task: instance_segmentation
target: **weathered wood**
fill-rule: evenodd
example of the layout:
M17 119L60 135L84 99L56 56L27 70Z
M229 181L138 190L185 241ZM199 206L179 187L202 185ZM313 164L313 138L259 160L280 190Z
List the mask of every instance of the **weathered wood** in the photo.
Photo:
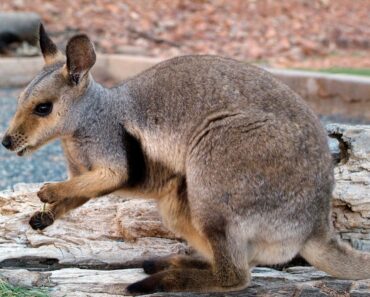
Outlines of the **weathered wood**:
M238 292L222 293L172 293L168 294L160 293L154 294L151 296L170 296L187 297L200 296L209 297L234 296L246 297L253 296L342 296L369 296L370 292L370 280L355 281L334 279L322 272L318 271L311 267L292 267L283 272L268 268L257 268L252 271L252 283L248 288ZM146 276L141 269L135 269L113 270L109 271L69 268L59 270L40 272L21 269L16 270L0 269L0 274L4 280L8 281L16 285L26 287L43 287L48 289L52 297L73 297L77 296L102 297L125 296L125 287L129 284L139 280Z
M118 268L136 266L145 258L158 255L166 255L174 253L184 253L189 250L184 243L174 240L172 235L160 224L160 219L158 215L142 219L138 213L146 214L153 213L156 208L154 202L140 200L143 206L139 209L135 208L138 201L130 201L124 198L108 196L93 200L71 213L63 219L57 221L51 226L42 231L34 231L29 227L28 222L30 215L41 207L41 203L35 194L40 185L19 185L15 186L14 191L2 192L0 196L0 266L35 267L50 267L54 268L69 267ZM123 212L126 218L120 218ZM128 224L121 225L123 222L131 222Z
M343 239L348 241L356 248L363 250L370 251L370 126L350 126L333 124L327 126L328 133L337 138L341 144L341 150L342 160L335 169L335 177L336 183L333 195L333 217L334 225Z

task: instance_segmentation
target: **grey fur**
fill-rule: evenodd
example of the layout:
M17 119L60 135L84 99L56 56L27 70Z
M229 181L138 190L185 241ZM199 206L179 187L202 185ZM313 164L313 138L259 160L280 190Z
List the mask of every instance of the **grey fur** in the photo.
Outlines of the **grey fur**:
M334 244L330 216L330 200L334 182L332 161L327 144L326 134L317 117L299 96L264 70L230 59L212 56L183 56L163 62L111 89L98 85L89 74L76 86L61 78L64 69L48 78L60 93L56 95L56 111L60 116L51 132L45 132L45 137L33 142L38 145L55 137L61 137L69 165L71 180L51 187L47 185L38 193L42 201L54 203L53 213L58 217L61 204L68 210L86 202L89 198L120 190L126 193L156 198L165 224L193 244L212 265L211 271L205 271L207 265L197 260L166 260L153 262L159 272L127 288L130 293L144 293L158 290L173 291L191 290L202 291L225 291L243 288L249 283L249 269L258 264L276 264L288 261L300 252L308 261L333 274L348 278L370 277L370 263L368 256ZM37 82L37 95L48 91L51 82ZM79 202L69 207L65 206L71 199ZM346 256L345 262L331 254ZM90 175L102 167L96 176ZM314 252L318 248L322 248L322 252ZM46 86L46 91L38 90Z

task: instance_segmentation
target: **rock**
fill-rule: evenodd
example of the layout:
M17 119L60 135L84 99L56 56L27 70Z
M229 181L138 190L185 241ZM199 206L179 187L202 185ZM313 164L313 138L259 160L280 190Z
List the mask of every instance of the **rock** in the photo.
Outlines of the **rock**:
M21 287L41 287L48 288L52 297L73 296L123 296L125 287L131 283L141 279L146 276L141 269L110 270L106 271L102 270L94 270L74 268L68 268L64 269L45 272L36 272L23 269L12 270L8 269L0 269L0 274L1 278L8 282Z
M334 225L344 240L350 241L354 247L363 250L370 251L370 126L351 126L332 124L327 126L327 130L331 135L339 140L341 148L341 161L335 169L335 174L336 184L333 195L333 215Z
M157 293L155 296L250 296L344 296L369 296L370 292L370 280L355 281L334 279L322 272L318 271L311 267L292 267L283 272L268 268L255 268L252 273L252 283L248 288L239 292L229 293L177 293L165 294ZM139 280L146 276L141 269L126 269L105 271L73 268L64 269L44 272L35 272L22 269L13 270L5 269L0 269L0 276L5 280L24 287L35 286L47 288L51 297L73 297L77 296L102 297L125 296L124 291L125 287L131 283Z
M18 184L11 190L0 192L0 278L7 280L11 283L28 287L33 286L47 287L53 296L91 296L96 297L123 296L125 285L144 277L142 270L128 268L137 267L146 258L177 253L192 253L191 249L163 226L157 213L155 203L149 200L131 199L110 195L90 201L43 231L33 231L28 224L29 216L42 206L36 194L40 184ZM332 124L327 126L328 133L331 137L330 146L337 164L335 170L336 185L333 195L333 223L342 238L350 242L355 248L370 251L370 126L352 126ZM265 268L258 268L254 270L251 287L241 292L226 294L228 296L328 296L370 296L370 280L364 281L337 280L311 267L292 267L282 271ZM170 296L227 296L222 293L216 294L179 294Z
M28 224L29 216L42 205L36 195L39 185L23 185L16 185L13 191L0 192L0 266L14 266L51 267L55 268L68 266L109 268L126 267L137 265L145 258L176 253L185 253L189 250L184 243L174 239L173 235L162 226L158 215L153 215L155 208L154 202L141 200L133 201L111 195L90 201L83 206L73 211L64 218L56 221L53 225L41 232L32 230ZM149 217L140 217L139 212ZM127 216L123 219L121 215Z
M38 39L38 32L40 21L40 17L36 13L22 12L0 12L0 53L5 53L9 45L15 42L19 43L26 42L29 44L34 46L37 45ZM38 54L38 48L34 47L30 48L24 48L27 46L23 45L23 49L20 52L27 55L33 55Z

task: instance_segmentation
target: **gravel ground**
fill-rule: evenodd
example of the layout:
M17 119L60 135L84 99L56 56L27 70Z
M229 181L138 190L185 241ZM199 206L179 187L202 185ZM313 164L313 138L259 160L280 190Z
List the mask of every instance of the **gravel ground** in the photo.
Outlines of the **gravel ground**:
M15 154L6 150L1 145L0 150L0 190L11 188L15 183L29 183L49 181L62 180L66 178L66 167L59 142L52 142L30 156L24 157L19 157ZM8 124L16 109L16 98L21 90L17 89L2 89L0 92L0 135L2 136L7 128Z

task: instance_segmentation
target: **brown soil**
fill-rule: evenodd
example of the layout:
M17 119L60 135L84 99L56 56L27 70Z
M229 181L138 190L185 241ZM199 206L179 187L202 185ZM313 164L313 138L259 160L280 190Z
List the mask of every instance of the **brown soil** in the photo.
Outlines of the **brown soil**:
M55 0L51 1L37 0L6 0L0 2L0 11L34 11L40 14L47 28L60 45L64 46L66 39L77 32L87 32L93 39L100 51L110 53L123 53L167 57L176 55L193 53L204 54L219 54L249 61L258 61L275 66L284 67L306 67L313 68L342 67L370 67L370 16L370 0L288 0L284 1L262 0L215 0L211 1L199 0L127 0L121 1L99 0Z

